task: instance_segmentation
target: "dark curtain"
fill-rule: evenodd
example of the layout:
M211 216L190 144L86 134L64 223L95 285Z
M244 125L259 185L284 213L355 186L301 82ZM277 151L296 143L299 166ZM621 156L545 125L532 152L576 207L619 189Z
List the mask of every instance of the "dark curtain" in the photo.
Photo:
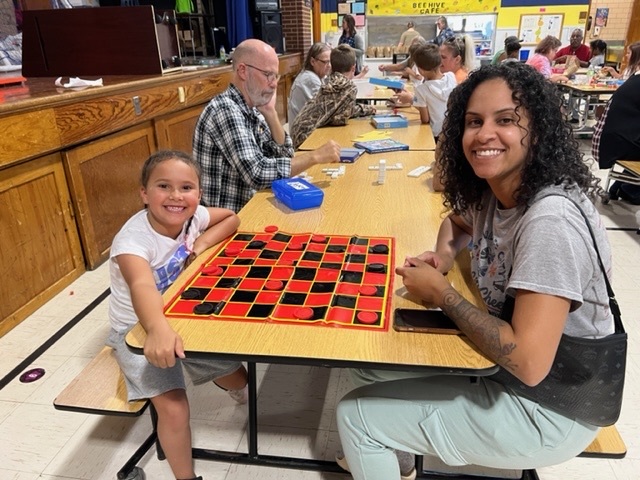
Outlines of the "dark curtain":
M253 32L249 10L249 6L248 1L254 1L252 0L226 0L227 12L227 33L230 45L232 48L236 47L239 43L248 38L253 38Z

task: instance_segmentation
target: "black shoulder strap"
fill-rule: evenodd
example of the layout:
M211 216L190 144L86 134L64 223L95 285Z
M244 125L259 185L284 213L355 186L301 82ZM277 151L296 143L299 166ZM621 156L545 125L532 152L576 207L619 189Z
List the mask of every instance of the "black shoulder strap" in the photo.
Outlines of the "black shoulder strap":
M577 202L568 196L557 193L548 193L535 199L537 201L550 196L557 196L565 198L574 204L584 219L592 239L598 260L599 265L603 275L606 286L609 299L609 305L613 315L615 324L615 329L616 333L625 333L621 318L621 312L611 285L608 278L597 244L592 227L586 214Z

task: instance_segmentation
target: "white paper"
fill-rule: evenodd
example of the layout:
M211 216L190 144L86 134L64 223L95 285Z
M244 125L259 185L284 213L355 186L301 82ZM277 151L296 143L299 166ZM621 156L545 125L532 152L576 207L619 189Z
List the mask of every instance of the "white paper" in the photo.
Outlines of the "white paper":
M63 84L62 81L63 77L58 77L55 82L55 85L59 87L70 88L95 87L93 86L103 86L103 79L101 78L94 80L87 80L76 77L69 77L69 82Z

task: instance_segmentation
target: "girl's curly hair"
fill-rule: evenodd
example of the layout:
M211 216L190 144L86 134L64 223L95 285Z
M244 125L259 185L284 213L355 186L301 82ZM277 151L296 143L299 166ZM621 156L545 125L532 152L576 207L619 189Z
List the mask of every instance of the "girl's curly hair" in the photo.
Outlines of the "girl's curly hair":
M444 187L445 205L458 214L470 208L480 208L481 195L490 188L486 180L477 177L466 158L463 150L462 139L465 128L465 115L469 100L478 85L492 79L503 79L512 91L512 99L517 106L515 111L521 118L526 115L529 119L528 134L529 148L522 171L522 182L513 195L517 205L528 204L540 190L547 186L574 183L592 199L600 191L598 179L592 175L588 167L583 161L569 124L564 120L561 110L561 96L556 87L530 66L515 62L505 64L484 66L470 74L467 80L459 85L450 95L440 143L442 153L437 161L442 172L442 180Z

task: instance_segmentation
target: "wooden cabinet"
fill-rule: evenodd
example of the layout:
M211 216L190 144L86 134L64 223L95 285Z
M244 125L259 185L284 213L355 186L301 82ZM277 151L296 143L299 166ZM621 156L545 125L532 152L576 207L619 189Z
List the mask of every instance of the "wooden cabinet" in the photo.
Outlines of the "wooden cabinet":
M154 130L150 121L143 124L108 136L70 150L64 153L66 171L69 179L76 216L84 250L87 265L91 270L108 258L109 249L113 238L128 218L143 207L140 197L140 176L142 164L156 149Z
M142 164L150 154L160 149L177 149L191 153L193 132L201 111L213 96L225 90L232 79L232 67L226 66L164 76L104 76L104 87L73 91L57 88L52 78L28 78L25 88L26 92L18 95L5 94L0 106L0 263L5 279L0 285L0 337L81 274L87 265L91 270L107 259L113 237L131 215L143 207L139 194L139 177ZM286 103L291 84L301 65L302 57L299 53L280 56L279 72L282 76L278 86L278 111L282 122L286 122Z
M0 238L0 270L4 273L0 292L0 337L84 272L84 262L73 215L61 155L55 153L24 164L11 167L0 171L0 223L2 227Z
M159 118L154 122L157 144L159 150L171 149L174 150L180 150L192 154L192 142L196 124L205 104L187 109L177 113L164 116Z

